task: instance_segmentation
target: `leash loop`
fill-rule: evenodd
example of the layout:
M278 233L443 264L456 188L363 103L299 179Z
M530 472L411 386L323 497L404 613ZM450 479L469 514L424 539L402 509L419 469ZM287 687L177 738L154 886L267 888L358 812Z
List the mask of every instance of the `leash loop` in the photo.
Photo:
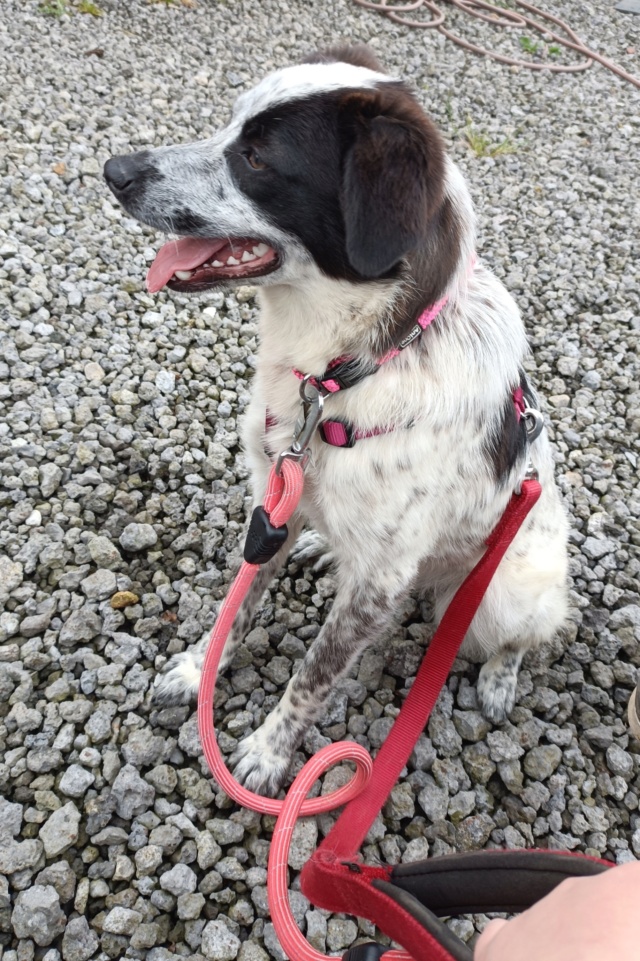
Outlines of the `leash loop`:
M460 645L502 556L540 495L540 486L535 479L524 480L520 494L513 496L503 516L487 541L487 551L457 592L461 607L447 609L401 712L374 763L367 751L354 741L327 745L302 767L284 801L264 797L246 789L231 774L219 749L213 724L214 692L219 662L233 622L260 566L245 560L222 605L211 634L204 661L198 700L198 724L204 757L217 784L236 802L257 812L278 815L268 861L268 899L274 925L285 952L295 961L324 961L325 956L314 949L300 933L288 903L288 853L297 818L329 811L351 802L303 872L303 889L314 888L314 903L322 903L322 891L327 894L322 872L331 871L336 857L354 861L354 855L425 724ZM304 464L302 458L282 458L279 474L275 466L271 469L264 501L264 511L274 529L283 526L296 510L304 485ZM309 799L307 795L314 782L333 764L347 760L356 763L356 773L346 785L327 795ZM411 961L412 955L405 951L384 951L390 961ZM316 398L311 396L305 420L317 412Z
M286 794L273 836L268 859L268 880L267 889L269 910L276 926L279 941L286 955L295 961L326 961L326 956L313 948L302 934L297 925L289 907L288 882L288 859L292 836L306 797L314 782L333 765L342 761L351 761L356 764L357 772L354 780L358 785L358 795L365 788L371 777L373 769L373 762L368 752L355 742L344 741L324 746L304 765ZM410 961L410 956L402 952L389 952L389 961ZM333 807L333 803L324 808Z

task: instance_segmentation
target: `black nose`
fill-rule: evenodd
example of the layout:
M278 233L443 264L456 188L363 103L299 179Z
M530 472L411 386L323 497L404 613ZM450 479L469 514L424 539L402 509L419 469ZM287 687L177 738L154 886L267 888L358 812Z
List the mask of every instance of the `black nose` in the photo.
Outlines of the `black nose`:
M129 192L145 169L146 164L140 162L140 155L132 154L131 155L117 156L110 159L105 163L103 173L107 183L114 193L121 194Z

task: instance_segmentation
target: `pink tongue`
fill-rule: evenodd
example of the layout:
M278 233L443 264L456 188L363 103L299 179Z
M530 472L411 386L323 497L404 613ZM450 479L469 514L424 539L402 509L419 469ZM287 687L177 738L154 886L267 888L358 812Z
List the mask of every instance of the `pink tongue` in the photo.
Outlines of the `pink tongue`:
M166 285L176 270L191 270L204 263L226 244L227 240L213 239L183 238L178 240L171 241L162 246L148 272L146 280L146 285L149 292L156 292Z

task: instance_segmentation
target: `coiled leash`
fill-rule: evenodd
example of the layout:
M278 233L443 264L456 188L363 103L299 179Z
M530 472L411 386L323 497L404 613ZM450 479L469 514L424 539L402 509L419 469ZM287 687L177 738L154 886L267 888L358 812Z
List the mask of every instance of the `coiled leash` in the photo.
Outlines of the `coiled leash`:
M269 853L267 882L269 910L282 948L292 961L324 961L325 957L308 943L296 925L288 901L288 852L297 818L347 806L328 835L302 870L301 885L304 894L316 905L334 912L345 912L372 920L385 934L405 947L405 951L390 950L372 942L352 948L343 957L349 961L412 961L471 961L471 950L449 930L438 916L474 912L523 910L568 876L598 873L610 866L605 862L559 852L483 851L403 865L371 867L362 864L357 851L410 755L445 682L459 648L501 560L542 491L532 466L486 542L486 551L456 593L432 639L414 683L391 730L374 761L363 747L349 740L325 746L305 764L283 800L268 799L241 786L227 768L216 739L213 720L215 685L218 665L237 612L261 564L275 555L287 538L287 525L301 498L310 443L321 421L324 393L305 378L301 385L302 409L290 448L281 453L270 473L263 505L254 511L245 547L245 559L218 614L206 651L198 699L198 725L204 756L219 786L236 802L257 812L278 815ZM357 772L346 785L326 796L307 799L311 786L330 766L343 761L353 761ZM539 413L522 407L530 437L541 428ZM515 392L516 405L523 398Z

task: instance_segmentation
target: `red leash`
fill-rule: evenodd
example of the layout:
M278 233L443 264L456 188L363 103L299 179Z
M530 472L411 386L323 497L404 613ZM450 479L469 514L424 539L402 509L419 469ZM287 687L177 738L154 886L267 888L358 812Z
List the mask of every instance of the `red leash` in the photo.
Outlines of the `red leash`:
M541 486L535 479L523 482L521 493L513 495L499 523L487 540L487 550L460 587L448 607L431 641L413 685L392 728L374 762L373 775L366 788L347 808L321 846L319 852L330 852L337 858L353 855L358 849L395 783L428 719L447 678L458 651L500 561L541 493Z
M365 835L397 779L427 721L462 642L499 563L542 491L537 480L524 480L520 493L513 495L499 523L488 539L486 552L462 584L437 629L400 714L374 762L364 748L352 741L327 745L302 768L283 802L263 797L241 787L228 770L217 744L213 722L213 698L218 665L234 618L260 565L244 562L222 606L212 632L205 658L198 700L198 722L204 755L215 779L232 799L253 810L278 815L270 850L267 886L273 923L283 949L293 961L322 961L326 956L313 949L299 931L289 907L287 865L291 836L298 817L325 812L349 802L337 823L302 871L302 888L313 902L333 911L344 911L365 916L373 911L375 917L390 916L384 933L411 947L412 954L395 951L384 952L389 961L403 961L420 956L425 937L424 929L393 912L393 901L371 884L371 878L388 879L387 868L361 868L353 861ZM273 528L281 528L294 513L303 491L303 451L294 451L295 457L283 456L271 470L263 510ZM313 783L330 766L345 759L356 763L356 773L348 784L327 796L304 800ZM434 961L450 957L435 941L431 948Z

